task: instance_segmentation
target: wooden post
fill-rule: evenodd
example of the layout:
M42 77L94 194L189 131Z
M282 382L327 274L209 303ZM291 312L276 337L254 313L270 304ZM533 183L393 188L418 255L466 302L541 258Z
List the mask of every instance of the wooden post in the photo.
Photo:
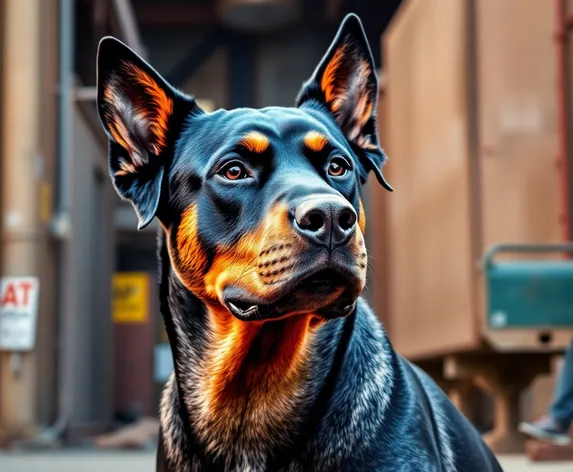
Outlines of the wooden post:
M473 379L474 383L492 396L494 400L494 428L483 437L486 442L495 453L523 453L525 444L524 437L518 433L517 428L520 419L519 410L519 397L521 393L533 380L538 375L550 372L551 355L541 353L523 354L505 353L501 354L491 353L451 356L444 360L444 375L447 380L464 380Z

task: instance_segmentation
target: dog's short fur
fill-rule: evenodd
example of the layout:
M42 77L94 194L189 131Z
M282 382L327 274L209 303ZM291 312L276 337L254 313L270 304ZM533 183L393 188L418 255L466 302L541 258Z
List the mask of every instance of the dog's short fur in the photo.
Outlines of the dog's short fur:
M161 405L161 437L157 469L163 471L418 471L495 471L502 470L479 436L436 385L422 372L395 353L379 321L359 295L365 285L367 258L364 242L365 218L359 191L371 170L388 190L381 169L385 157L379 146L375 121L377 82L371 54L359 19L352 14L345 19L330 49L298 96L295 108L242 109L204 113L193 99L173 89L149 65L114 38L103 38L98 55L98 110L110 143L110 173L118 194L133 203L141 229L156 216L162 227L159 238L161 308L173 352L175 371L166 388Z

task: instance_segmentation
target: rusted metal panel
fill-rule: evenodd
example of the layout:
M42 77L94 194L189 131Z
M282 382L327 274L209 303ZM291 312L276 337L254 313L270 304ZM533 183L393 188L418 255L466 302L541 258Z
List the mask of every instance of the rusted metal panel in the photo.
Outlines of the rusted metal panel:
M554 16L553 3L540 0L481 0L476 3L479 88L479 103L478 108L480 141L481 197L483 224L483 243L487 246L501 241L522 242L559 242L562 238L559 216L559 173L556 163L558 152L556 82L556 60L554 40Z
M573 53L571 46L573 42L573 0L554 0L555 10L555 39L557 86L557 99L559 146L558 163L561 176L562 187L561 191L562 213L562 225L567 239L573 239L573 220L571 216L571 210L573 206L573 155L571 151L573 142L573 136L571 132L572 109L573 103L572 99L573 75L571 70Z
M431 3L420 0L409 0L404 3L384 37L388 111L385 146L390 157L389 169L396 192L389 198L388 239L389 272L383 275L390 281L389 320L393 342L402 353L413 358L428 358L442 353L480 349L486 339L493 340L484 323L483 285L477 263L481 254L492 244L509 241L518 243L557 242L563 239L560 197L560 175L557 163L558 151L554 3L541 0L437 0ZM531 333L523 333L524 347L535 347Z
M568 236L568 214L559 162L559 122L556 73L557 69L557 55L555 49L555 16L554 3L537 0L510 0L503 2L484 0L476 2L478 63L478 90L479 102L477 111L479 132L478 152L481 184L480 198L482 226L482 238L484 248L500 242L525 243L544 243L561 241ZM543 345L527 331L523 331L517 340L514 333L486 331L486 336L493 345L500 347L507 345L544 349L557 347L557 335L551 345ZM486 300L482 286L480 300ZM485 312L481 306L480 315Z
M466 21L468 4L457 0L438 0L430 3L423 0L412 0L404 4L384 38L385 66L388 77L388 119L385 144L390 160L388 166L395 192L388 198L389 258L390 322L393 342L401 353L414 358L432 353L476 346L478 339L474 321L475 314L472 302L472 273L468 141L468 105L466 85L467 37Z

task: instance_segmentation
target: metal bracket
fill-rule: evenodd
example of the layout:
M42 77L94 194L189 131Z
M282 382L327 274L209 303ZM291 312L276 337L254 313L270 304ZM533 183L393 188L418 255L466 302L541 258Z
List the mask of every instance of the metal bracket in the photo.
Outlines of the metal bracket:
M480 262L481 268L483 270L492 265L495 256L501 253L519 253L523 254L532 253L569 253L573 254L573 243L549 243L541 244L533 243L527 244L503 243L490 247L485 253L483 258Z

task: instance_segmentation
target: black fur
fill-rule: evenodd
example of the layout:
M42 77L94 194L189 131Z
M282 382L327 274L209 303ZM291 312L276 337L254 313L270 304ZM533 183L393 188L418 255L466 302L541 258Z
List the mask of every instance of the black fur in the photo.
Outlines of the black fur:
M208 114L199 109L194 100L173 89L151 67L115 39L102 39L98 59L98 110L110 142L110 172L119 195L132 203L144 227L156 216L162 224L158 244L161 309L173 354L175 371L162 400L160 441L156 469L161 472L220 471L393 471L494 472L502 469L471 425L426 374L395 353L383 327L360 296L365 280L366 255L362 233L364 225L360 190L370 171L389 189L380 169L385 161L376 130L377 83L372 58L358 17L347 16L329 51L299 95L295 108L221 110ZM344 206L358 221L349 224L352 237L341 244L308 242L296 215L303 204L319 197ZM254 334L233 371L235 358L225 350L228 338L238 343L248 335L228 336L227 327ZM291 340L286 334L305 321L309 326ZM230 178L227 172L233 164L239 169L241 178ZM273 370L273 361L287 364L284 371ZM217 372L233 372L233 377L215 376Z

